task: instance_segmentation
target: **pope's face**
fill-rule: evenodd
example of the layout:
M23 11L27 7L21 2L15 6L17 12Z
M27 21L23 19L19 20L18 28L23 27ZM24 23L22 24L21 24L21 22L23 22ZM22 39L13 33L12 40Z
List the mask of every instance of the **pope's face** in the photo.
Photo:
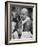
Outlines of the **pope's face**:
M25 19L28 14L28 11L21 10L21 15L20 15L22 19Z

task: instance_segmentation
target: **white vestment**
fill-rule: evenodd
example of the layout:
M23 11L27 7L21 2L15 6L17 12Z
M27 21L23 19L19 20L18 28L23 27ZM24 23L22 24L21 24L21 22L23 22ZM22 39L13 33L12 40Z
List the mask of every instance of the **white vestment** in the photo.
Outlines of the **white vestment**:
M27 39L32 38L32 34L30 32L24 31L26 32L22 32L22 34L20 38L21 39ZM14 35L14 39L19 39L19 37L17 31L15 31L13 35Z

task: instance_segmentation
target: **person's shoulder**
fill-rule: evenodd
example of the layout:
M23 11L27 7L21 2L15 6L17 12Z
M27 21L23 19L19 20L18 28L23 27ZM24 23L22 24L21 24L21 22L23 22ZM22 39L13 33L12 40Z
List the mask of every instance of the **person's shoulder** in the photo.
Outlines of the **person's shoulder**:
M27 17L27 22L31 23L31 21L30 17Z
M27 16L27 19L30 20L30 17Z

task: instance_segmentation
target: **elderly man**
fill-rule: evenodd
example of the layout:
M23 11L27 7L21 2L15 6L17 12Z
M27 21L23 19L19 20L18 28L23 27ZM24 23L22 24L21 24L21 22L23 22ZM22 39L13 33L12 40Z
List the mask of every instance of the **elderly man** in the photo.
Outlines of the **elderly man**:
M22 9L21 10L21 15L20 13L21 20L21 24L19 21L20 25L19 23L19 29L18 27L17 31L15 31L13 35L15 39L20 39L18 38L23 39L27 39L32 38L32 35L30 31L31 24L31 20L29 16L28 15L28 9L24 8ZM21 26L21 27L20 28L20 26Z
M22 9L21 10L21 16L20 14L22 21L23 30L21 38L24 39L32 38L31 29L30 31L31 27L31 23L32 25L30 17L28 15L28 9L24 8Z

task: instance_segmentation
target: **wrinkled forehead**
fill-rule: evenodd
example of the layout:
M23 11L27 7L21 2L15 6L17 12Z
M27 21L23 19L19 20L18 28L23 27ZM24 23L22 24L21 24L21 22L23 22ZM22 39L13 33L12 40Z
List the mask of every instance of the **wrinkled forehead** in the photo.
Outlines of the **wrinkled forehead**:
M21 13L28 13L28 9L27 8L23 8L22 10L21 8Z

